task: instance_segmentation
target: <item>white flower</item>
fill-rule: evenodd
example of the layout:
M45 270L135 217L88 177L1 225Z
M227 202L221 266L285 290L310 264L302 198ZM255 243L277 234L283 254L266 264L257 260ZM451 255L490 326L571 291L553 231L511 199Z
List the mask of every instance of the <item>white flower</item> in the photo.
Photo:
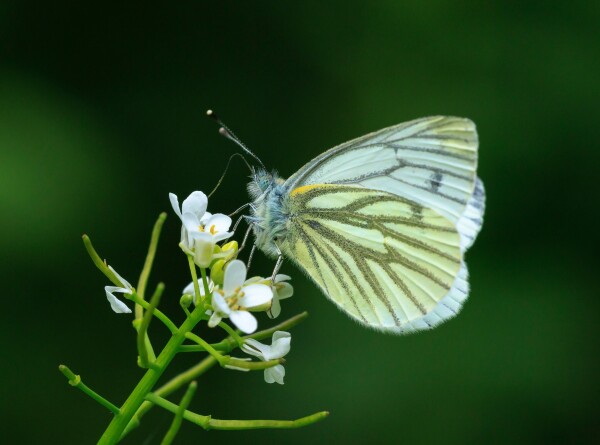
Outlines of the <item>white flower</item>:
M257 276L246 280L245 284L258 283L269 285L273 292L273 298L271 307L267 309L267 315L272 319L277 318L281 312L281 306L279 301L293 296L293 288L291 284L286 282L291 279L291 277L283 274L277 274L275 278L274 284L271 285L271 278L267 279Z
M132 294L134 288L123 278L110 266L108 267L125 287L111 286L105 286L105 292L108 300L114 312L119 313L131 313L132 311L120 300L113 294L115 293Z
M182 294L187 294L193 296L193 301L196 306L197 302L197 297L195 291L195 287L193 282L191 282L183 289ZM204 285L201 279L197 280L201 298L203 299L206 295ZM212 292L215 286L211 279L207 278L208 284L209 292Z
M248 310L269 303L273 297L273 293L270 287L263 284L244 284L246 277L247 271L243 262L239 260L234 260L226 266L224 274L224 281L222 289L215 290L212 294L212 305L214 311L208 323L209 327L214 327L224 318L230 318L233 324L243 332L248 334L254 332L257 328L257 320Z
M185 221L197 221L196 228L199 224L199 222L206 212L206 210L208 203L208 199L204 193L200 191L194 191L184 200L180 210L178 198L175 194L169 192L169 198L173 209L183 223L181 231L181 240L189 249L193 248L193 241L188 233Z
M278 359L284 357L290 350L291 334L283 331L277 331L273 334L271 346L265 345L253 339L247 339L242 346L242 350L248 354L255 356L264 361ZM264 370L264 378L267 383L272 383L276 382L280 384L284 384L285 368L281 365L278 365Z
M290 298L293 294L293 288L291 284L286 282L292 278L287 275L282 274L278 274L272 287L273 291L273 298L271 308L267 312L268 317L273 319L278 317L281 313L281 309L280 300Z
M182 222L181 240L189 250L193 250L195 263L200 267L207 268L212 261L214 249L216 243L229 237L234 233L228 231L231 225L232 221L229 216L222 214L212 214L206 211L208 200L205 194L199 191L195 191L187 198L183 202L180 210L177 195L170 193L169 195L170 201L175 212L180 218Z

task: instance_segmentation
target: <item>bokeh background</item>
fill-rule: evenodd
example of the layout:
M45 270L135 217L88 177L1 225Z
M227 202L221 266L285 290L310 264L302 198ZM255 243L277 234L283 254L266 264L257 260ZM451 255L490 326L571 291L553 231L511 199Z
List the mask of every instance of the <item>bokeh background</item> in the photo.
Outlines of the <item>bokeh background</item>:
M325 408L333 413L326 421L297 431L207 432L185 423L177 443L320 443L515 444L582 443L598 438L599 368L597 354L599 327L598 193L600 73L600 2L457 2L453 1L305 2L87 2L4 0L0 5L0 267L2 275L0 417L3 444L94 444L111 418L107 412L67 384L56 365L66 363L89 384L114 402L121 403L143 372L135 364L135 343L129 317L111 312L102 287L108 283L89 262L79 236L88 232L101 254L125 276L136 282L153 222L160 211L170 211L151 283L167 282L163 310L179 320L178 293L188 281L185 261L178 249L179 223L169 209L168 191L183 197L195 189L212 190L235 146L218 135L216 125L203 116L212 107L267 164L287 176L324 149L373 130L430 114L466 115L477 123L480 136L480 174L487 188L488 206L483 231L468 255L473 293L460 316L436 330L403 338L365 330L342 315L289 263L282 270L292 275L297 294L285 303L283 317L308 309L311 318L294 330L285 386L267 385L260 375L214 369L201 378L192 410L219 418L296 418ZM228 213L246 202L247 169L235 161L224 183L211 200L210 210ZM158 444L171 419L171 415L155 408L124 444ZM197 362L191 353L174 361L172 374ZM151 332L159 345L167 337L157 322ZM260 256L255 271L267 273L273 264Z

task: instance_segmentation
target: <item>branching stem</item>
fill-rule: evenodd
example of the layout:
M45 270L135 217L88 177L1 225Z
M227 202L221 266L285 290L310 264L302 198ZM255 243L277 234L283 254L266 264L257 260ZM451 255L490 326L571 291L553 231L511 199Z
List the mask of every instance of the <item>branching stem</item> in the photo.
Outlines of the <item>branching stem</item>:
M69 380L70 385L79 389L94 400L112 412L113 414L118 415L120 412L119 408L97 393L83 383L80 376L73 373L68 367L64 365L60 365L59 369Z

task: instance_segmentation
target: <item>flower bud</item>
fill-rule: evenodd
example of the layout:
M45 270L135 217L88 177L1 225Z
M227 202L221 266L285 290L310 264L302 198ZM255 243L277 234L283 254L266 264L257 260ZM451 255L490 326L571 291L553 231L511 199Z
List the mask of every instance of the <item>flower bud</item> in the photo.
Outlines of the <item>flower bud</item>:
M227 261L220 259L213 263L210 274L212 281L216 284L222 286L224 279L224 267Z
M184 294L180 299L180 305L185 308L189 308L191 305L193 301L193 296L189 294Z
M238 245L237 241L230 241L222 246L221 249L224 254L228 255L224 258L228 261L229 261L236 258L237 257L238 249Z

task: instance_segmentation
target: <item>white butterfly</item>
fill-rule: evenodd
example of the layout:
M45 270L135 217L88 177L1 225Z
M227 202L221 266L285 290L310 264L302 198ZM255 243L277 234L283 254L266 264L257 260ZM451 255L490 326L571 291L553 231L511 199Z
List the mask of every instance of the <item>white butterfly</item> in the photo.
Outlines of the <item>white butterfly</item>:
M482 225L485 197L482 181L477 176L477 135L474 123L464 118L436 116L416 120L381 130L332 148L311 161L286 180L262 169L254 171L249 191L253 199L251 225L256 236L256 246L271 257L289 258L311 277L329 299L350 316L365 325L383 331L402 333L431 328L457 314L468 296L468 274L463 255L475 239Z

